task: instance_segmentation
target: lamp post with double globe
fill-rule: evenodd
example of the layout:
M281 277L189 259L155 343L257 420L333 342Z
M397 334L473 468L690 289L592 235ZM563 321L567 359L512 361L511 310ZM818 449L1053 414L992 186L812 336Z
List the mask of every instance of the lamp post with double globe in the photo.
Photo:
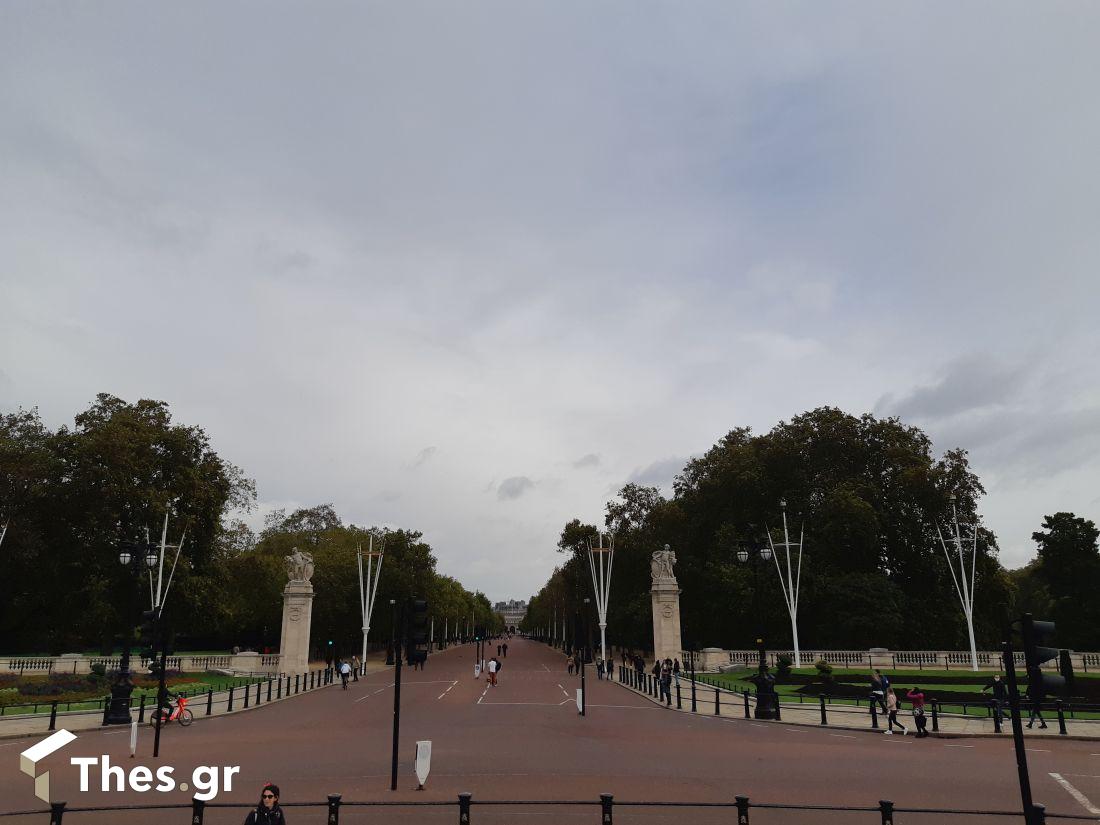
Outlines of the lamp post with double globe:
M760 562L766 563L772 560L772 550L768 544L756 539L740 543L735 557L742 565L751 561L753 572L753 611L756 621L756 641L759 651L758 674L752 679L757 687L756 705L754 716L759 719L775 719L777 715L776 707L778 698L774 688L774 679L768 672L763 632L762 616L759 601L759 584L758 569Z
M130 664L130 651L132 640L132 628L128 628L124 636L118 674L111 688L111 697L108 710L105 716L105 724L129 724L131 720L130 712L131 698L134 687L131 677ZM155 568L159 560L159 554L156 546L147 542L142 543L128 542L121 545L118 557L121 566L139 577L146 571L150 571ZM127 607L131 601L127 599Z

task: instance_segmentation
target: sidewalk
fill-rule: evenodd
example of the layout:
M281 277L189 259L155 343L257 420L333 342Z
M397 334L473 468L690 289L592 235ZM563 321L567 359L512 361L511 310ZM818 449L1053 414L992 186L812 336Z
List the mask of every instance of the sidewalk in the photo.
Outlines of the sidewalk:
M296 676L287 676L275 677L246 686L188 697L188 707L192 710L196 720L239 713L260 708L329 686L324 681L325 662L310 662L310 672ZM0 717L0 739L41 736L50 732L50 712L35 714L13 715ZM97 709L57 713L54 728L75 731L97 729L103 727L121 729L122 725L102 726L103 710ZM384 653L367 656L366 673L372 673L387 669ZM153 708L147 703L142 724L148 725ZM132 720L139 720L139 708L136 703L132 712ZM336 675L332 684L338 684L340 678ZM230 711L230 696L231 692L233 701ZM312 673L313 687L309 687Z
M1011 736L1011 722L1006 713L1001 734L995 734L993 717L964 716L955 714L938 714L937 731L933 731L933 721L929 710L927 728L931 735L944 738L990 736ZM733 719L746 719L744 695L701 683L696 683L696 713ZM873 728L870 709L827 703L825 713L828 728L884 733L887 727L887 720L884 714L877 714L878 729ZM1024 730L1027 737L1051 737L1067 739L1100 739L1100 720L1077 720L1066 718L1067 735L1061 736L1056 715L1046 712L1047 729ZM820 704L792 704L784 702L781 706L781 721L759 720L771 724L787 724L823 727ZM680 685L680 712L691 713L691 681L681 676ZM632 687L616 678L620 686L657 704L665 705L649 693ZM899 713L899 721L913 732L915 726L911 712L906 710ZM755 710L755 697L749 694L749 718ZM677 710L676 689L673 685L671 710Z

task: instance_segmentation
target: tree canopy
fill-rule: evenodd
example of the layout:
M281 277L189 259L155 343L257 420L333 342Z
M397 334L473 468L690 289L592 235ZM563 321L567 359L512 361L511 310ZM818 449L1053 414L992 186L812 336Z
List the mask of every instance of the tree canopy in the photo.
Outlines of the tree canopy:
M51 432L34 409L0 415L0 527L8 526L0 549L8 574L7 598L0 602L1 653L64 652L86 648L117 649L118 639L136 624L142 607L148 608L148 585L118 563L120 543L144 538L147 528L156 542L166 512L170 510L171 543L186 529L186 539L166 609L180 646L220 649L235 645L278 648L285 569L283 558L295 546L315 554L314 646L332 639L343 653L358 648L361 632L356 549L373 535L387 547L371 635L373 640L389 640L392 627L388 599L402 600L413 594L428 598L438 623L472 615L478 623L495 628L499 621L484 594L467 592L456 580L437 574L434 553L418 531L345 526L330 504L269 515L259 536L233 515L249 512L256 500L255 484L240 469L216 454L202 428L174 423L166 402L147 400L130 403L104 393L69 426Z
M950 498L954 494L960 520L978 529L976 625L980 645L996 645L1013 604L1014 584L997 560L996 538L983 524L976 505L984 491L961 448L935 458L928 436L895 418L852 415L824 406L795 417L758 436L746 428L734 428L702 456L690 460L675 480L672 498L664 498L656 488L627 484L606 507L604 527L614 531L616 552L609 611L609 639L640 649L651 645L649 555L667 542L677 554L676 575L681 588L681 621L685 646L751 647L759 631L772 648L791 645L791 632L774 561L754 569L735 560L739 541L782 539L780 501L785 498L793 541L805 524L799 616L800 643L803 648L864 649L875 645L897 649L964 648L968 634L937 534L937 524L945 531L951 519ZM570 615L593 586L578 540L596 527L567 523L559 547L568 558L531 602L529 626L545 627L547 607L558 600Z

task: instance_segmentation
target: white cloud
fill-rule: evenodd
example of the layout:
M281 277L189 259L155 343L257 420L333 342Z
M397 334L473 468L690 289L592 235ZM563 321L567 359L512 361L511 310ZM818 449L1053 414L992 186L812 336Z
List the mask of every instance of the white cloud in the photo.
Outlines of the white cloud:
M1045 508L1075 509L1095 519L1094 414L1100 400L1100 343L1096 334L1100 112L1092 103L1100 56L1092 43L1100 8L1051 9L1010 2L992 38L983 9L953 9L949 28L923 4L736 8L708 2L638 14L629 2L580 8L554 3L344 8L338 16L277 1L266 5L263 37L243 5L69 8L63 27L41 3L10 10L0 33L0 210L4 325L0 326L0 409L38 405L51 425L65 423L100 391L168 400L178 420L205 426L220 452L256 477L263 502L333 503L347 522L404 524L424 531L444 570L498 599L531 595L555 564L554 544L565 520L598 521L609 489L630 476L672 478L661 457L696 454L738 424L761 430L817 404L898 411L927 427L942 448L961 440L991 488L982 508L1011 560L1022 559ZM585 451L600 458L564 483L551 480Z

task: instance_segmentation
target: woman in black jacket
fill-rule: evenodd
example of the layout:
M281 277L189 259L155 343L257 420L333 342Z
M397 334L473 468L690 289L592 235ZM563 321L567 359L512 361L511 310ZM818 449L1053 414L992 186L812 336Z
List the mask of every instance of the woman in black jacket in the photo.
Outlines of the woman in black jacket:
M267 782L263 787L260 800L255 810L251 811L245 821L244 825L285 825L286 821L282 810L279 804L279 786Z

